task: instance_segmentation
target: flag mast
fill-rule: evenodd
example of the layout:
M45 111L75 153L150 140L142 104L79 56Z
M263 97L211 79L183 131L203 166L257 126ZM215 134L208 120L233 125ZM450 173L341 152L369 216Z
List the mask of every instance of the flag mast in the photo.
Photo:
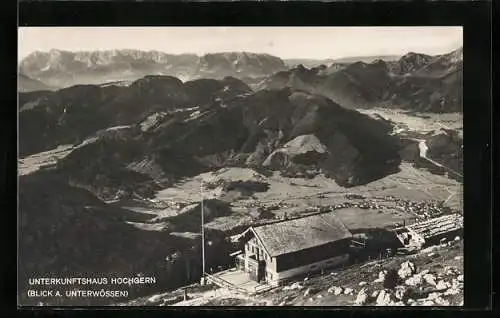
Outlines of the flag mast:
M202 278L204 277L206 272L205 269L205 245L204 226L204 205L203 186L203 180L201 180L200 185L201 205L201 230L202 250Z

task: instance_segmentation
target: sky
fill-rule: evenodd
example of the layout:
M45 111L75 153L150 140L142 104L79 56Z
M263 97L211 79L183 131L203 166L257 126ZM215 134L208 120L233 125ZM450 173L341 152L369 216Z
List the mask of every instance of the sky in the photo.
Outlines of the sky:
M20 59L35 51L48 51L55 49L73 51L87 51L117 49L155 50L173 54L190 53L201 55L206 53L240 51L271 54L285 59L296 58L323 59L357 56L386 55L402 55L411 51L433 55L447 53L462 46L462 27L429 27L424 27L18 27L18 54Z

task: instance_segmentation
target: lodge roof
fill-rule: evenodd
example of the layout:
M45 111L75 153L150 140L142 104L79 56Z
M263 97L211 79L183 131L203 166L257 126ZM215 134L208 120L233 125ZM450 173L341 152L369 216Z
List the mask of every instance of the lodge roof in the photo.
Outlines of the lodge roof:
M352 237L351 233L342 222L335 214L335 212L326 212L312 215L254 227L250 228L261 242L268 253L272 256L282 255L318 246Z

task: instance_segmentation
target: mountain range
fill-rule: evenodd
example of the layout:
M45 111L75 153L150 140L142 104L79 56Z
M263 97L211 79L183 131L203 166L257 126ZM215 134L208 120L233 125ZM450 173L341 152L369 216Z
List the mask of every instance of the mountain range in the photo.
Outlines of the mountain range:
M21 157L52 149L63 144L82 145L69 159L80 153L86 158L101 158L107 162L112 158L128 158L124 161L113 162L107 172L111 173L116 167L134 165L138 162L147 162L149 167L172 180L178 178L178 172L191 173L226 165L261 166L266 162L278 162L276 170L303 172L312 166L331 175L340 184L347 186L365 183L394 171L398 165L399 140L391 135L392 125L369 117L347 108L394 107L420 111L448 112L461 110L462 49L437 57L409 52L396 61L389 62L378 60L371 63L358 62L349 64L334 63L309 69L301 65L287 70L282 60L274 57L243 53L215 54L199 58L193 55L179 57L198 60L199 72L210 72L219 76L224 73L242 71L244 80L229 75L218 79L203 78L185 81L173 76L161 75L148 75L136 80L114 82L103 84L80 84L54 91L35 91L19 94L19 151ZM304 140L319 142L315 149L324 148L329 150L311 160L315 163L306 164L279 148L296 138L307 135L315 136ZM72 53L54 51L51 71L58 74L72 65L76 55ZM87 60L98 68L107 57L115 65L122 56L116 51L107 51ZM155 52L149 52L148 59L156 65L171 65L171 57ZM127 51L127 59L139 59L144 57L140 51ZM262 77L262 72L272 66L285 69ZM105 153L85 153L89 150L105 149ZM85 171L94 165L88 165L72 171ZM124 154L110 154L106 151L124 151ZM177 66L191 64L178 60ZM372 150L370 140L379 147ZM63 63L66 56L71 63ZM28 66L28 59L21 65Z
M254 92L244 82L230 76L221 80L201 79L183 83L177 78L166 76L146 76L127 87L86 85L75 86L50 93L23 95L19 117L20 155L24 156L50 149L62 144L82 144L60 164L70 164L68 171L94 177L101 171L111 173L119 168L123 176L126 167L135 162L148 161L149 165L161 167L159 175L164 175L171 180L208 169L228 165L261 166L270 154L297 136L312 134L318 138L331 155L317 158L306 164L294 162L293 158L280 166L278 170L299 169L321 169L331 174L338 182L347 186L368 182L398 168L397 138L389 135L392 126L355 111L344 108L325 97L294 89L265 90Z
M260 80L251 83L254 89L277 89L287 87L291 87L308 91L326 96L345 107L358 108L384 107L406 109L417 111L444 112L460 112L462 108L462 95L463 52L461 48L448 54L433 56L415 53L409 53L394 61L376 60L370 63L359 61L351 64L333 63L329 66L323 65L309 69L301 65L285 71L281 71Z
M146 231L137 229L129 222L145 222L147 226L155 226L143 218L148 216L112 206L111 201L148 201L160 190L205 172L226 167L249 167L267 174L275 172L291 177L311 177L323 173L346 187L367 183L398 171L400 146L398 137L390 134L392 125L343 107L322 96L290 88L255 91L234 76L221 79L201 79L184 82L171 76L147 76L127 86L107 85L78 85L52 92L40 91L20 94L19 127L19 148L22 158L66 143L74 145L67 156L58 160L55 165L20 176L20 285L23 290L30 287L24 284L31 275L72 275L76 273L97 272L107 275L114 273L137 273L156 275L163 286L174 287L187 281L184 261L170 263L165 256L181 253L183 260L192 253L195 263L200 263L199 240L175 237L168 231ZM169 224L180 232L197 230L199 212L173 217ZM229 254L221 251L223 245L213 243L218 252L207 253L213 257Z
M192 54L173 55L156 51L116 50L84 52L72 52L57 50L46 52L34 52L22 60L19 66L20 74L19 91L47 90L81 84L101 84L105 83L126 85L145 76L152 75L167 75L176 77L183 81L205 78L222 79L229 76L241 79L255 90L291 87L327 96L344 107L353 108L365 108L378 107L399 108L417 111L444 112L462 111L461 95L463 64L463 49L460 48L447 54L433 56L425 54L411 52L399 57L395 56L365 56L339 59L323 60L298 59L286 60L266 54L240 52L218 53L199 56Z
M278 71L287 69L284 61L277 57L266 54L261 54L242 52L232 52L209 54L200 56L193 54L183 54L177 55L164 53L156 51L120 50L73 52L54 49L48 52L34 52L22 59L19 66L20 72L32 78L57 87L65 87L78 84L100 84L108 82L127 80L136 80L148 75L168 75L175 76L183 80L190 80L200 78L214 78L219 79L229 75L239 77L242 75L252 77L266 76Z
M56 89L38 80L33 79L21 73L19 73L18 78L18 91L21 92L42 91L53 90Z
M395 132L395 122L363 113L359 108L396 107L415 111L452 112L461 110L462 53L460 49L449 54L434 56L410 52L396 60L348 63L338 62L309 68L300 64L290 68L278 57L249 53L226 53L203 55L169 55L157 52L115 51L74 53L54 50L47 53L34 53L21 62L19 105L19 153L22 161L45 155L40 153L70 144L68 152L46 167L21 174L19 184L19 280L22 291L31 288L26 283L28 276L71 275L98 272L105 276L115 273L130 273L156 276L163 289L183 285L201 273L199 239L171 235L172 232L198 232L199 205L186 208L188 212L171 217L158 214L158 219L168 222L151 222L152 215L134 212L123 204L130 202L153 202L159 191L174 187L208 172L229 168L254 171L260 175L294 179L331 178L342 189L363 186L399 172L402 162L419 162L419 142ZM418 137L428 141L429 157L457 170L461 167L461 135L443 130L438 134ZM237 178L224 188L230 197L239 191L250 197L254 191L267 191L265 182L245 182ZM230 256L222 233L207 229L209 257ZM229 203L206 200L207 208L219 217L244 218L229 208Z
M398 55L374 55L372 56L352 56L340 58L337 58L332 61L335 63L352 63L359 62L370 63L377 60L383 60L389 62L397 61L402 56Z

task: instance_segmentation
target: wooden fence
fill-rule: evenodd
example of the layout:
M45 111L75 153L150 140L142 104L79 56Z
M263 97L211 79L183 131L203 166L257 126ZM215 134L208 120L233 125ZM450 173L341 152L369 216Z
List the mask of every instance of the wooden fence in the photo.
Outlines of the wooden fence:
M275 286L268 284L262 284L264 285L259 285L254 287L254 294L260 293L262 292L271 290L278 287L279 286Z

